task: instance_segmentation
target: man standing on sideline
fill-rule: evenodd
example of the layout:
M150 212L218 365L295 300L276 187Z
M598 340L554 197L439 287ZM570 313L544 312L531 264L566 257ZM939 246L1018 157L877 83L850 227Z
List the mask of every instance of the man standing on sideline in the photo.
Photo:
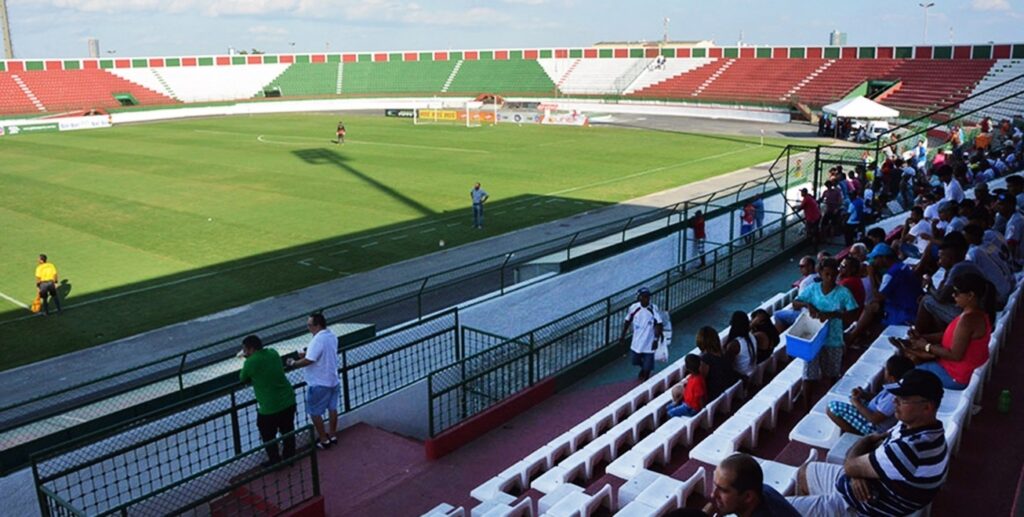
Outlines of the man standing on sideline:
M645 382L650 376L654 367L654 351L662 337L664 323L661 317L658 307L651 302L651 294L648 288L642 287L637 292L637 302L632 304L627 311L627 316L619 342L624 343L626 333L632 325L632 338L630 350L632 364L641 368L638 379Z
M320 313L312 313L307 320L307 327L313 336L304 357L297 360L289 359L288 367L304 368L303 372L307 387L306 410L312 421L319 437L317 447L323 450L337 443L338 407L340 396L340 383L338 375L338 338L328 329L324 316ZM325 411L329 416L329 433L325 428L323 418Z
M895 414L900 423L888 432L871 434L862 438L850 448L842 465L813 461L801 467L797 475L797 496L787 499L805 517L822 517L872 515L909 515L930 504L946 480L948 453L942 422L935 417L944 393L942 383L936 375L924 370L914 369L905 374L889 392L896 397Z
M41 253L38 258L38 264L35 270L35 278L39 296L41 298L42 306L45 315L49 315L49 308L48 299L52 297L58 313L62 311L56 286L59 280L56 266L48 261L47 255Z
M478 181L470 193L472 202L473 218L473 227L479 229L483 229L483 204L488 200L489 196L487 192L481 188L481 185Z
M261 439L265 443L269 461L260 465L265 468L288 459L295 455L296 441L294 435L283 438L283 453L277 443L269 444L279 435L286 435L294 431L295 425L296 403L293 389L285 374L281 359L276 350L264 347L260 338L254 334L243 338L241 355L245 358L240 374L240 382L251 383L257 403L257 426Z

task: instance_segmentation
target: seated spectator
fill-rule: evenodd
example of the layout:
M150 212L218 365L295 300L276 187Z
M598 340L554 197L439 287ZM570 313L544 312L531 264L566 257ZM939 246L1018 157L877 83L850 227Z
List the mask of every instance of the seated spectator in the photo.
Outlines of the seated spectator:
M838 400L829 402L826 413L833 422L844 432L866 435L886 431L896 423L895 414L895 397L888 390L898 387L897 381L914 368L914 362L901 355L894 355L887 360L884 371L884 384L877 394L870 394L858 387L851 391L849 404Z
M763 309L757 309L751 315L751 330L757 344L757 362L760 363L770 358L775 348L780 342L780 335L773 323L770 315Z
M717 516L734 515L738 517L799 517L800 515L792 505L778 492L764 482L762 469L754 458L746 454L736 453L723 460L715 469L709 507L704 510Z
M936 286L926 276L923 283L925 292L920 301L914 327L919 331L925 333L937 332L946 327L961 311L953 296L954 279L966 274L984 275L976 264L966 260L966 242L961 233L955 231L945 237L939 251L939 265L942 269L935 275L941 279Z
M696 345L701 354L701 371L706 383L708 400L714 400L737 381L739 377L733 368L731 360L727 357L722 349L718 332L711 327L706 326L699 329L696 335Z
M849 199L848 214L845 224L845 229L844 233L846 246L851 246L863 229L864 219L864 203L855 189L848 192Z
M985 242L986 230L981 226L973 222L964 228L964 236L968 244L967 259L978 266L987 280L996 288L996 307L1000 308L1006 304L1008 296L1015 281L1012 265L1009 260L1010 255L1008 248L995 242Z
M815 269L815 259L810 256L805 256L800 259L798 265L802 278L796 282L798 289L798 294L803 292L807 287L821 279ZM780 333L793 324L801 311L790 309L783 309L774 312L774 318L776 326Z
M797 496L787 499L804 517L830 517L844 515L908 515L930 504L946 479L948 467L948 454L942 422L935 417L943 395L942 383L933 373L912 369L890 391L896 398L895 415L900 423L887 433L878 433L865 436L851 447L842 466L818 461L800 467L797 477Z
M807 308L811 317L818 319L827 325L827 332L823 347L812 360L805 362L803 372L803 378L805 382L817 381L823 378L833 382L842 375L843 339L844 321L853 321L853 314L858 307L850 290L837 284L838 272L838 262L831 257L821 262L820 272L822 281L813 285L799 295L793 303L794 308Z
M757 357L755 340L751 333L750 322L746 313L742 311L735 311L730 321L730 329L726 340L725 349L726 356L732 358L734 370L746 380L754 373Z
M865 304L865 286L864 279L861 275L861 262L850 253L840 262L838 284L849 289L858 307L856 314L859 318L860 308Z
M905 350L907 356L919 363L917 368L931 372L938 377L945 388L953 390L962 390L966 388L975 369L987 361L989 356L988 344L990 337L992 316L988 309L992 302L992 289L981 275L970 273L959 276L953 280L953 291L957 305L963 312L954 318L942 333L921 334L912 329L909 335L911 339Z
M989 188L987 183L979 183L974 188L975 197L974 198L978 206L989 207L995 199L990 195Z
M1004 236L1013 260L1018 263L1024 258L1024 217L1018 210L1016 199L1010 193L1002 194L997 197L996 209L998 214L1005 222Z
M867 258L869 251L868 247L863 243L859 242L852 245L849 250L848 256L851 256L855 258L860 262L864 262Z
M937 240L947 233L955 231L962 231L963 227L967 225L967 219L959 215L959 206L956 202L944 201L939 203L939 219L932 222L932 227L931 234L933 241Z
M916 317L918 298L921 292L920 283L913 270L902 262L898 261L892 248L885 244L879 244L869 255L873 275L877 273L881 273L881 279L870 303L865 306L854 330L847 335L846 342L852 345L859 344L861 340L872 337L876 332L879 321L885 326L910 324Z
M874 227L866 232L867 243L869 247L873 249L875 245L885 242L886 237L886 233L883 229L878 227Z
M701 360L696 354L689 354L684 358L685 366L685 378L671 389L672 401L667 408L667 414L671 417L693 417L703 408L706 402L707 392L706 380L701 373Z
M953 176L953 168L947 165L938 168L938 175L944 187L943 200L948 201L962 202L964 198L964 192L959 180Z

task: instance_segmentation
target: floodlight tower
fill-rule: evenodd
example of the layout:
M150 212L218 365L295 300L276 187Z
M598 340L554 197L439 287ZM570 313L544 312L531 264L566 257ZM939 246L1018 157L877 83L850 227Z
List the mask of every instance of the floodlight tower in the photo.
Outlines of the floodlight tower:
M926 3L919 3L918 5L923 8L924 12L923 44L927 44L928 15L928 9L936 5L934 2L930 2Z
M4 50L5 59L13 59L14 56L10 33L10 27L8 14L6 0L0 0L0 30L2 30L2 34Z

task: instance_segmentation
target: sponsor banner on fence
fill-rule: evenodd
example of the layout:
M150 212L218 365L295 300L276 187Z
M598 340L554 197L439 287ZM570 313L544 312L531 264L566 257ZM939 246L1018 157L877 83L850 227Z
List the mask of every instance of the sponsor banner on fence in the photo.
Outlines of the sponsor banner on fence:
M540 123L541 117L540 113L532 112L501 111L498 113L499 121L503 123L515 123L519 124L528 123Z
M589 126L589 119L586 115L573 110L574 111L557 113L549 111L545 111L541 121L542 124L579 126Z
M385 117L414 118L414 109L385 109Z
M465 110L459 110L445 109L441 110L433 109L420 109L418 115L420 119L443 121L463 122L467 119L467 114ZM468 115L471 121L482 122L495 122L495 115L493 111L469 111Z
M30 124L25 124L9 125L5 127L6 134L11 136L28 133L53 132L59 131L58 123L54 122L52 123Z
M104 128L111 127L110 117L106 115L99 115L95 116L89 116L63 119L59 121L59 131L67 131L87 129Z

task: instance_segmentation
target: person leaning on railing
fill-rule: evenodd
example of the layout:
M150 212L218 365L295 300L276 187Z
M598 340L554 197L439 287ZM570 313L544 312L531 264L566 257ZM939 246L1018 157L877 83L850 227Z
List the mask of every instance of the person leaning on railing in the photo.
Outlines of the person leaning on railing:
M269 460L260 466L268 467L290 458L295 455L296 443L294 435L287 436L283 441L283 453L277 443L269 444L279 435L287 435L293 431L295 426L296 402L293 389L285 374L281 359L276 349L264 348L260 337L253 335L243 338L241 356L245 358L240 374L240 381L252 384L257 405L257 425L262 441L267 444L266 449Z

